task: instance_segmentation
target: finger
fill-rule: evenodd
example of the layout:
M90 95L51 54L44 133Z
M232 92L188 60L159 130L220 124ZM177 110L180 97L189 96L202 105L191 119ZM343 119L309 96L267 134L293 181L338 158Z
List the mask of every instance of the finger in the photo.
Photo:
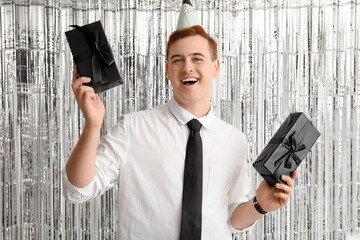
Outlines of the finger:
M95 100L97 96L94 92L92 88L91 90L85 90L82 95L83 102L84 101L85 101L89 99Z
M91 92L91 96L96 95L93 88L92 88L88 86L81 85L78 89L77 97L83 98L83 97L85 93L90 94Z
M274 192L274 196L281 199L282 201L283 199L286 203L289 199L289 195L285 193L281 192L276 192L275 194Z
M85 77L81 77L73 81L72 86L74 93L76 94L77 91L80 86L83 86L84 83L88 83L92 80L89 78Z
M292 178L286 175L282 175L281 178L281 179L285 181L288 186L292 187L294 184L294 182Z
M92 93L95 94L93 89L90 87L82 85L82 86L74 90L75 97L77 100L80 106L81 104L82 106L82 102L87 98L84 98L84 93L87 92L87 91Z
M90 91L95 93L94 89L92 87L84 85L80 85L79 87L83 93L85 91Z
M78 77L78 70L76 65L73 70L73 81L75 81Z
M297 177L298 174L296 170L294 170L291 177L293 180Z
M282 191L287 194L290 194L292 190L293 189L289 186L285 184L283 184L277 183L275 186L277 189Z

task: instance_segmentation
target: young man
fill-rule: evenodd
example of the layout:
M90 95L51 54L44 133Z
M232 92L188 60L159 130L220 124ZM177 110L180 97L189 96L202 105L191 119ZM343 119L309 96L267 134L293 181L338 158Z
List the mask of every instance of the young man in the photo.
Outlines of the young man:
M73 202L87 201L104 192L119 182L119 239L180 239L223 239L231 239L231 233L249 227L261 216L260 212L268 212L273 211L285 205L289 198L296 172L290 177L282 176L287 185L281 183L271 188L264 180L259 186L256 192L257 201L255 205L253 199L248 200L249 182L246 172L247 158L247 143L243 133L213 115L211 104L212 79L218 76L221 64L217 58L216 43L199 25L173 32L168 41L166 71L173 88L173 98L166 104L149 110L125 115L97 145L105 110L102 103L91 87L81 85L91 80L84 77L77 78L77 69L74 70L72 87L77 101L85 117L85 127L77 144L73 151L63 172L64 180L64 197ZM201 216L199 229L190 228L190 237L183 237L184 217L184 204L186 172L187 142L194 133L186 124L192 119L196 119L202 124L199 133L202 143L201 200Z

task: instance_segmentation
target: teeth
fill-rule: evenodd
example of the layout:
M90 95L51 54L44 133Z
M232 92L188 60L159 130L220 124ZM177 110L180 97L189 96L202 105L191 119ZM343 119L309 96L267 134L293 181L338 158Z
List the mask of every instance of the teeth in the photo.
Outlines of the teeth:
M191 82L197 82L197 79L193 78L188 78L181 81L184 83Z

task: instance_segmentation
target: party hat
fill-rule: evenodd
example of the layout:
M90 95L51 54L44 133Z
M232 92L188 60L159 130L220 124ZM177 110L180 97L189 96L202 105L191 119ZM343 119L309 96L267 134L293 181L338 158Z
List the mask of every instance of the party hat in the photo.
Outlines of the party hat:
M179 18L176 30L178 30L196 25L201 25L199 19L197 18L196 11L191 2L189 1L191 0L183 0Z

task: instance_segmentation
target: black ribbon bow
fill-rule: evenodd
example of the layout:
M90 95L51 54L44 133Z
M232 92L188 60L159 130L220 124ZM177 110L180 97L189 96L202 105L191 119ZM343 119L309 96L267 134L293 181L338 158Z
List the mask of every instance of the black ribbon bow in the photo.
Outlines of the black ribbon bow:
M102 72L106 73L107 72L103 70L103 66L99 63L102 62L108 66L111 66L114 62L114 58L112 54L110 46L107 44L103 46L99 46L99 37L98 30L89 31L89 30L83 27L76 25L71 25L69 26L73 27L81 32L85 37L90 47L93 51L93 52L92 56L89 56L89 54L75 56L75 62L80 62L92 57L92 64L93 73L93 77L92 81L97 82L101 82L102 80Z
M298 144L296 138L294 137L295 133L295 131L289 138L289 140L285 139L283 143L282 144L284 148L288 150L285 154L276 161L275 161L274 165L276 166L280 160L281 162L285 156L286 157L285 164L285 168L291 169L292 164L293 160L298 166L301 162L301 160L296 153L305 149L306 149L306 147L301 140Z

